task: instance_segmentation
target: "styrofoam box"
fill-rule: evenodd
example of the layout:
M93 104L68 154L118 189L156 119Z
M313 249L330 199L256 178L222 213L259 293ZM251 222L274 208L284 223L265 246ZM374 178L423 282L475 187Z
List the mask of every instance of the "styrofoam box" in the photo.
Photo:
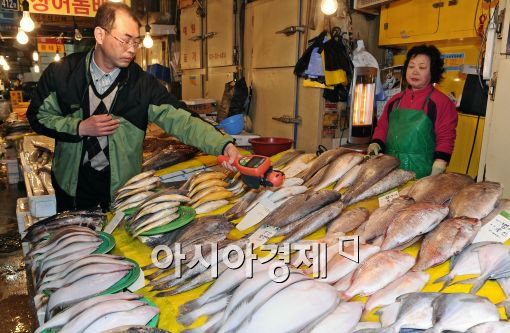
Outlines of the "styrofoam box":
M24 197L26 198L19 198L17 199L16 212L18 227L19 232L22 237L25 235L25 218L29 213L28 198Z
M28 201L30 210L30 214L35 218L46 217L56 214L56 200L55 195L46 195L34 196L33 192L29 182L27 169L25 165L25 161L22 155L21 160L22 164L25 171L24 174L24 179L28 197Z

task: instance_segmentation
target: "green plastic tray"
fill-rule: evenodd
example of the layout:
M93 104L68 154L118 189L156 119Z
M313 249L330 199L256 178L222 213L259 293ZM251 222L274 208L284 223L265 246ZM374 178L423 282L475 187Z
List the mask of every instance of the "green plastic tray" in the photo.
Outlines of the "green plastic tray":
M159 313L151 319L145 326L152 327L157 327L160 315ZM60 329L58 328L51 328L43 331L41 332L44 333L55 333L59 332ZM157 307L154 303L144 297L139 300L146 302L149 305L155 307Z
M179 216L178 218L165 225L154 228L139 235L144 236L149 236L156 235L172 231L177 229L188 224L193 221L196 215L195 211L192 207L180 205L178 210ZM133 233L126 224L126 230L132 234Z
M92 253L95 254L105 254L112 250L115 246L115 240L112 235L109 234L101 231L98 232L99 238L103 241L99 247Z

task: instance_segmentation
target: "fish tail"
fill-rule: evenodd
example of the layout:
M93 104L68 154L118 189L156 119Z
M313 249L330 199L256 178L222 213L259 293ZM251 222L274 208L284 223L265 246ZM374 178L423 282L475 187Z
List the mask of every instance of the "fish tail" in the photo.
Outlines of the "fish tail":
M486 280L487 279L485 279L481 277L476 277L478 278L472 278L456 282L456 283L453 284L472 284L472 287L470 291L471 294L476 294L476 293L484 284Z
M197 319L194 315L193 312L189 312L191 313L182 314L177 317L177 321L181 324L185 326L189 326Z
M510 316L510 300L505 300L507 301L503 301L495 305L498 307L504 307L505 311L507 315L507 317Z
M199 299L192 300L180 306L179 311L182 314L188 313L195 309L196 308L201 306L202 304L200 297Z
M150 280L150 283L148 285L150 286L154 284L159 283L157 282L159 281L154 279L164 273L164 270L159 270L146 276L144 277L148 280Z
M452 279L448 273L447 275L445 275L436 279L437 280L433 281L433 284L444 282L445 282L444 285L445 286L449 285Z

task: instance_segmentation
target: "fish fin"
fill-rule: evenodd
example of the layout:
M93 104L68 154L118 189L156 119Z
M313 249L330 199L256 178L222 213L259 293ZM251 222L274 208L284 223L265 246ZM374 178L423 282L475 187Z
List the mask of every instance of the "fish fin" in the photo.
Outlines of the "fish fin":
M184 304L179 307L179 311L181 314L185 314L190 312L196 308L201 306L203 304L200 298L194 300L192 300Z
M495 305L498 307L504 307L505 311L507 315L507 317L510 316L510 300L505 300L507 301L503 301Z
M445 282L444 285L449 285L452 279L449 275L450 274L447 274L443 276L438 278L434 281L431 283L435 284L443 282Z
M177 322L185 326L189 326L196 321L197 318L194 315L192 310L191 312L184 314L180 314L177 318Z
M453 283L454 284L472 284L472 287L470 291L471 294L476 294L477 291L485 284L486 280L487 279L480 277L476 277L478 278L472 278L460 281Z

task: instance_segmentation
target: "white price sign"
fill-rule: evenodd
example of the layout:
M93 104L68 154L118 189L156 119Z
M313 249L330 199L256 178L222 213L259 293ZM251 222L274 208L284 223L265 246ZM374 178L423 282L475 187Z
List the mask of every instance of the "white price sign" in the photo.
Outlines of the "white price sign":
M378 197L379 205L379 207L383 207L388 205L394 200L399 197L399 193L397 189L395 189L385 193Z
M506 211L501 211L497 216L482 227L472 243L487 241L495 241L503 243L510 239L510 213Z
M253 243L253 249L255 249L266 243L269 239L276 235L279 230L279 227L264 225L263 225L249 237L249 243Z
M122 220L124 217L124 213L121 211L117 211L109 223L104 229L104 232L111 234L119 224Z
M264 197L252 210L250 210L242 220L236 227L238 230L242 231L247 229L255 225L263 220L270 213L278 207L275 203L270 200Z

